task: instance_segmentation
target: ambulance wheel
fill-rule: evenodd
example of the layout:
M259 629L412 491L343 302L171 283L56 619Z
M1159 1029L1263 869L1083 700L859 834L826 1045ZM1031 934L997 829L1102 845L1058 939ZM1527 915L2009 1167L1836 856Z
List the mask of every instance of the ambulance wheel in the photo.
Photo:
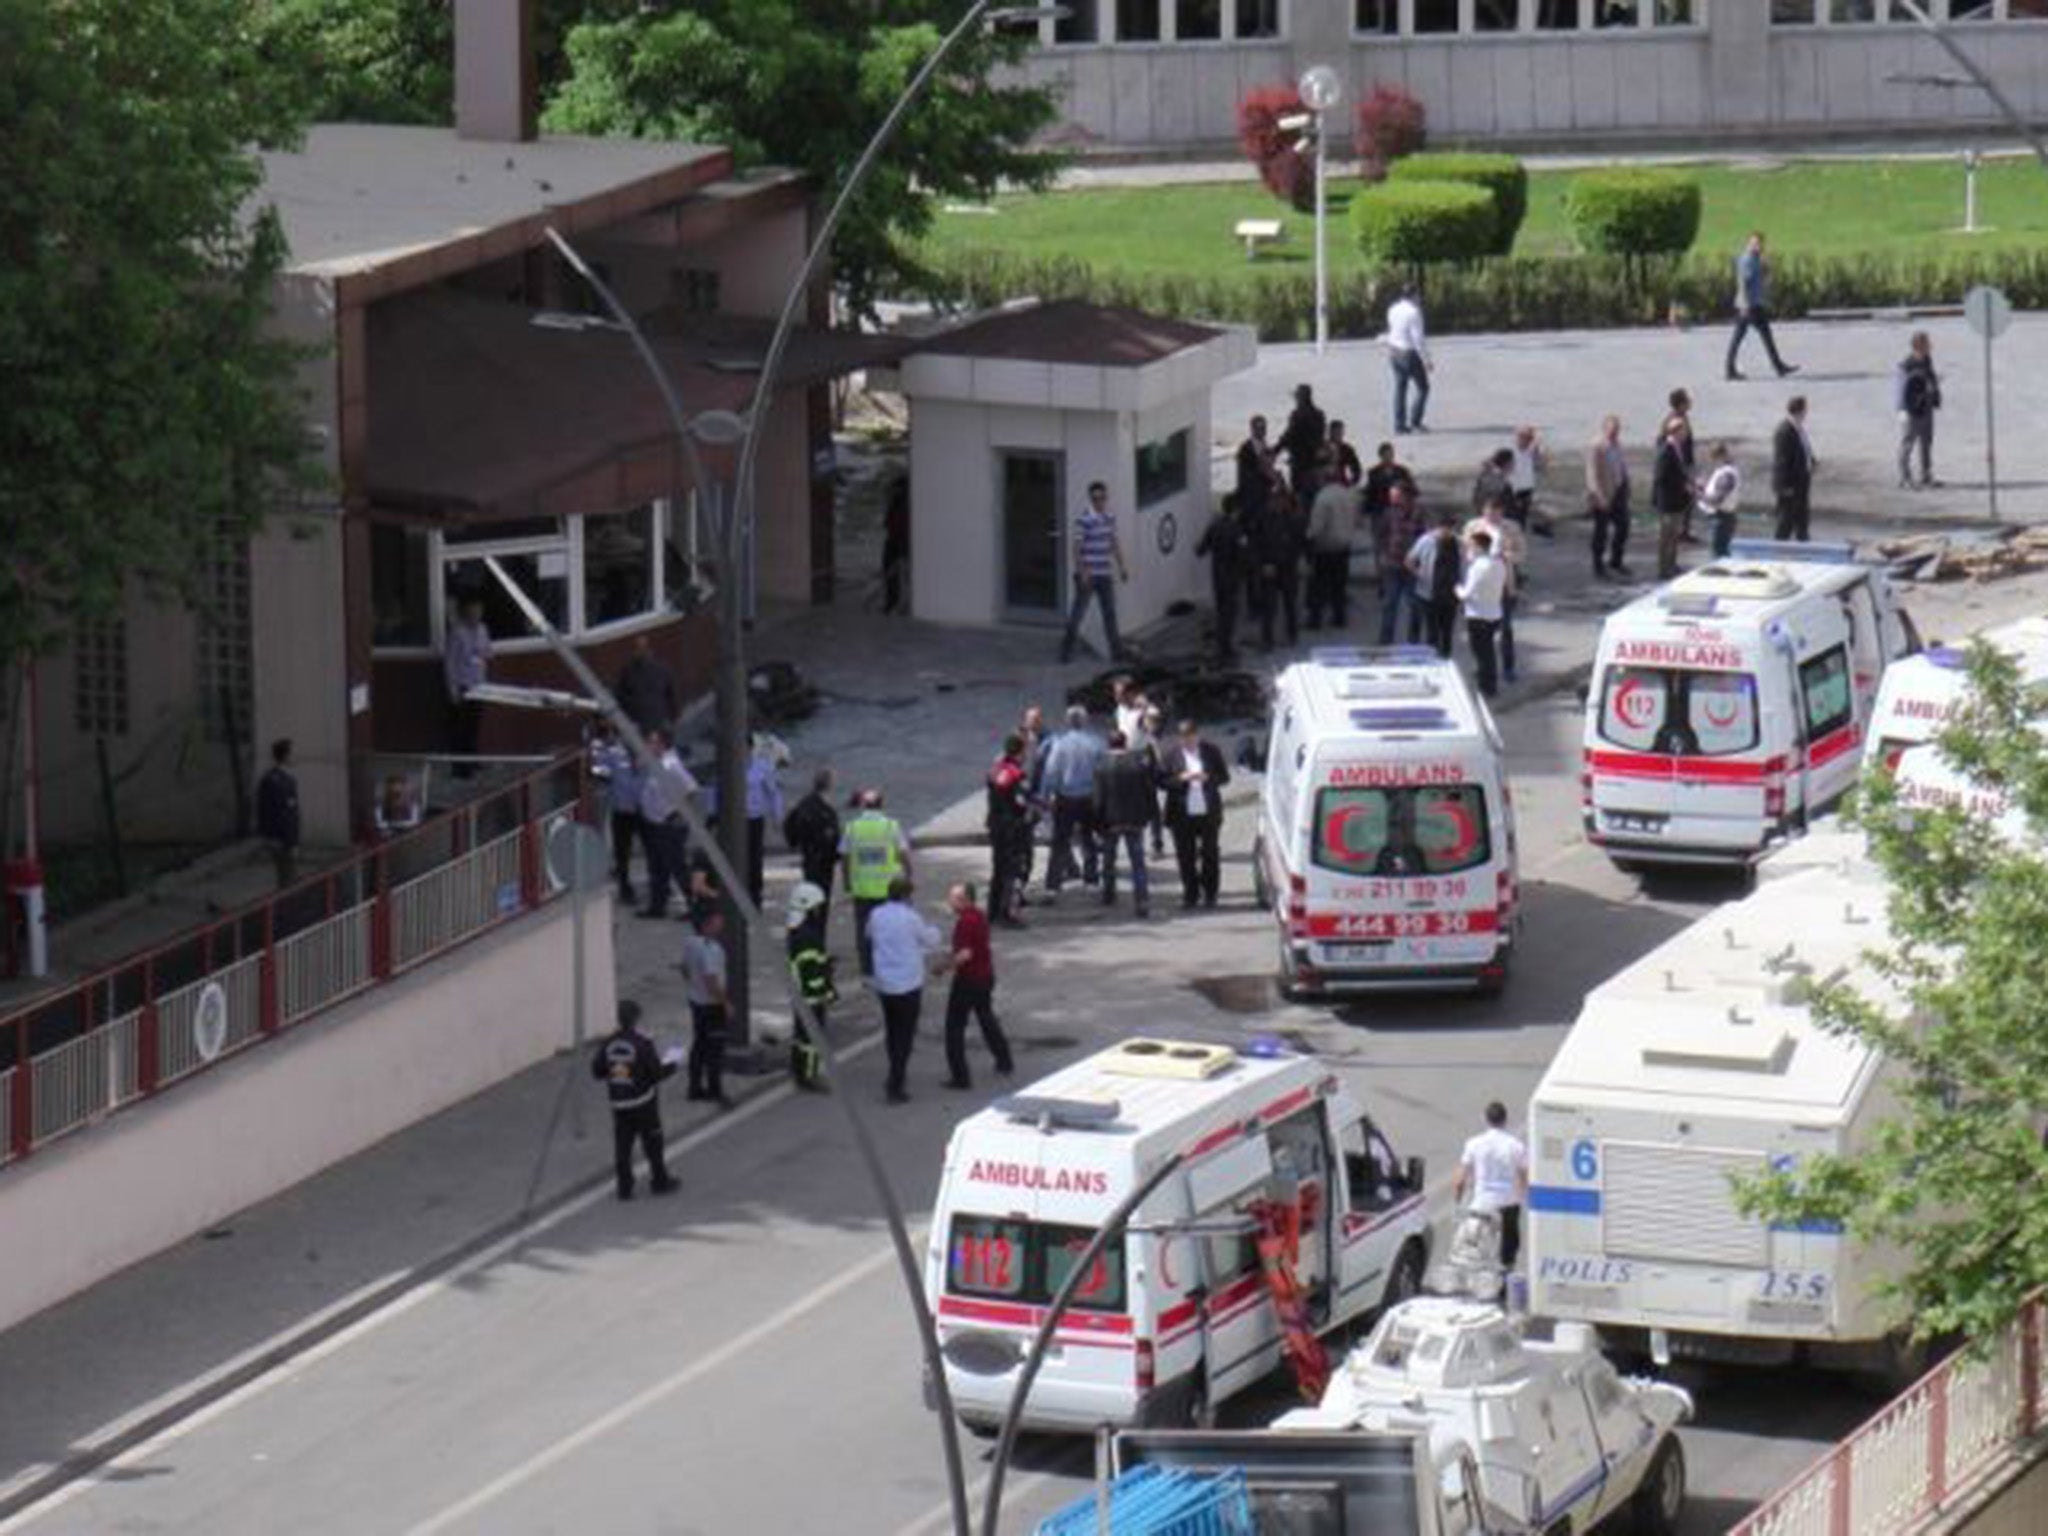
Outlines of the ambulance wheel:
M996 1423L964 1417L960 1417L958 1422L970 1435L979 1440L992 1441L998 1437L1001 1427Z
M1286 1003L1297 1003L1305 1000L1306 995L1299 983L1297 970L1287 938L1283 934L1278 941L1278 951L1276 967L1276 984L1280 998Z
M1657 1450L1647 1473L1630 1503L1630 1528L1640 1536L1676 1536L1685 1501L1687 1476L1684 1454L1676 1433L1669 1433Z
M1144 1412L1144 1423L1149 1427L1175 1429L1208 1429L1214 1427L1214 1413L1203 1371L1198 1367L1147 1403Z
M1380 1309L1382 1314L1403 1302L1422 1293L1427 1262L1420 1244L1412 1240L1400 1250L1386 1285Z

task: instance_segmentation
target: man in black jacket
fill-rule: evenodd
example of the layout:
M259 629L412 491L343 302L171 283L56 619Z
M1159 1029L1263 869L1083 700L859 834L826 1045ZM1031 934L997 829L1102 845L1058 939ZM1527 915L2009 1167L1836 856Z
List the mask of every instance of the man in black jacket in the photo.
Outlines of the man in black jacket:
M293 745L289 738L274 741L271 748L272 765L259 781L256 798L256 829L274 863L279 889L292 884L296 871L296 852L300 839L300 808L296 779L289 769Z
M1217 903L1220 881L1220 830L1223 818L1222 792L1231 777L1221 750L1202 738L1194 720L1183 720L1179 725L1177 742L1163 750L1160 771L1166 795L1166 821L1174 842L1182 887L1182 907L1191 909L1199 902L1213 908Z
M676 1073L676 1062L664 1059L639 1028L641 1007L631 999L620 999L617 1006L618 1029L599 1044L591 1060L591 1075L606 1085L613 1121L614 1159L618 1199L632 1200L634 1192L632 1149L637 1139L649 1167L651 1190L658 1195L670 1193L679 1186L665 1165L663 1132L658 1099L659 1084Z
M1131 748L1124 731L1116 730L1108 737L1108 752L1096 769L1094 781L1094 811L1101 839L1102 904L1108 906L1115 902L1117 848L1120 844L1127 850L1131 869L1135 914L1141 918L1149 916L1149 876L1144 838L1158 807L1158 788L1151 754Z
M1229 665L1236 660L1235 636L1240 595L1245 587L1249 541L1236 492L1226 494L1196 544L1195 555L1210 562L1217 656L1220 664Z
M1279 445L1288 454L1290 486L1297 500L1305 504L1312 498L1319 481L1321 470L1320 460L1327 440L1327 420L1325 414L1314 402L1311 386L1305 383L1297 386L1294 392L1295 403Z
M785 844L799 856L803 879L826 894L818 909L825 914L820 926L829 920L830 896L842 833L841 817L830 801L836 778L830 766L816 771L810 793L798 801L784 819L782 829Z
M1660 428L1652 469L1651 500L1659 519L1658 580L1668 581L1678 573L1679 551L1696 494L1690 468L1692 453L1689 419L1675 409Z
M615 694L620 707L643 733L658 729L666 731L675 723L679 707L673 673L655 654L646 635L635 637L630 655L618 678Z
M1795 396L1788 402L1786 418L1778 425L1773 438L1772 485L1777 513L1775 539L1805 542L1810 540L1810 491L1815 460L1805 425L1808 404L1804 396Z
M1305 551L1306 520L1292 493L1283 488L1272 497L1261 516L1250 524L1255 600L1263 648L1270 652L1275 645L1276 618L1284 617L1287 644L1291 647L1299 642L1300 565Z

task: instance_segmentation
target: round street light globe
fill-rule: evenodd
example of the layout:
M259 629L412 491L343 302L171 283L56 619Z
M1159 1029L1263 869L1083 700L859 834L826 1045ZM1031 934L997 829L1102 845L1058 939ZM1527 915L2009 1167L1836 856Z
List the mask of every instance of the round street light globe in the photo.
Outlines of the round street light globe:
M1329 65L1315 65L1304 71L1298 82L1298 90L1302 100L1312 111L1325 112L1338 104L1343 94L1342 82L1336 70Z

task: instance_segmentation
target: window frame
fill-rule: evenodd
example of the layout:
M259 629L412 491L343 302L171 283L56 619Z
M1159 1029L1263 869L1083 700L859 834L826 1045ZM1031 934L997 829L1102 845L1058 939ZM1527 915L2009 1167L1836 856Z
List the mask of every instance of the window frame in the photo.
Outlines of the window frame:
M1846 642L1839 642L1798 663L1799 690L1800 694L1798 716L1803 740L1809 743L1817 742L1853 723L1856 712L1856 699L1853 661ZM1838 665L1842 700L1840 709L1819 722L1815 720L1813 710L1814 676L1827 670L1831 664Z
M1160 0L1159 36L1148 38L1124 38L1118 34L1117 0L1064 0L1078 12L1083 7L1095 20L1089 39L1061 40L1057 34L1061 18L1048 16L1037 19L1037 48L1044 52L1059 54L1088 49L1154 50L1162 48L1215 48L1242 42L1276 45L1288 42L1292 34L1292 10L1296 0L1273 0L1277 26L1273 33L1244 32L1239 29L1239 10L1242 0L1221 0L1218 36L1181 38L1178 28L1178 0Z
M1456 784L1393 786L1346 786L1324 785L1317 788L1309 831L1309 861L1314 868L1343 879L1377 880L1437 879L1464 874L1486 867L1494 858L1494 830L1485 782L1467 778ZM1415 854L1416 868L1382 873L1377 867L1362 869L1328 861L1323 835L1332 796L1353 797L1380 796L1384 801L1389 834L1395 831L1398 805L1408 805L1409 834L1415 839L1407 850ZM1431 867L1414 825L1415 808L1422 796L1447 791L1470 793L1477 808L1476 852L1454 865ZM1390 835L1375 856L1375 862L1394 846Z
M1744 670L1649 666L1609 661L1601 675L1596 733L1602 744L1620 751L1703 761L1737 758L1757 750L1762 742L1763 695L1756 674ZM1696 676L1747 678L1751 696L1751 732L1748 744L1716 752L1671 750L1656 743L1682 724L1687 735L1693 735L1690 724L1692 701L1691 679ZM1610 702L1619 679L1630 673L1656 674L1663 680L1664 710L1647 746L1619 740L1609 732Z
M1133 451L1133 498L1136 509L1146 510L1186 494L1193 484L1193 427L1184 425L1139 443ZM1169 488L1147 494L1144 469L1146 453L1155 449L1170 449L1177 442L1179 446L1179 481Z
M1426 32L1416 29L1417 0L1391 0L1397 7L1394 27L1384 30L1360 27L1357 0L1353 0L1348 21L1349 35L1355 40L1440 42L1451 38L1495 42L1582 38L1590 36L1618 38L1662 36L1706 31L1711 0L1690 0L1690 16L1682 20L1663 18L1659 0L1636 0L1633 20L1617 24L1601 24L1598 18L1603 0L1581 0L1576 21L1571 27L1538 26L1538 0L1517 0L1513 26L1481 30L1477 24L1477 0L1456 0L1457 14L1453 28Z
M952 1212L946 1228L945 1289L948 1294L1005 1304L1042 1307L1049 1305L1057 1287L1052 1275L1055 1248L1077 1242L1084 1250L1095 1229L1070 1223L1047 1222L1020 1215L958 1210ZM1022 1230L1019 1277L1017 1287L1006 1291L988 1287L972 1288L959 1282L955 1259L963 1223L979 1224L987 1228L1013 1228ZM1112 1279L1109 1297L1088 1297L1077 1293L1069 1305L1072 1312L1122 1314L1127 1310L1131 1292L1127 1237L1120 1235L1105 1246L1099 1261L1107 1265Z
M1870 19L1838 19L1834 14L1835 0L1809 0L1814 15L1808 20L1781 20L1774 14L1767 15L1767 23L1772 29L1789 31L1854 30L1900 26L1917 27L1919 22L1893 0L1870 0L1875 14ZM2012 16L2010 0L1989 0L1989 9L1981 14L1957 15L1954 0L1922 0L1931 20L1938 25L1950 24L1972 27L2009 24L2022 26L2048 21L2048 14Z

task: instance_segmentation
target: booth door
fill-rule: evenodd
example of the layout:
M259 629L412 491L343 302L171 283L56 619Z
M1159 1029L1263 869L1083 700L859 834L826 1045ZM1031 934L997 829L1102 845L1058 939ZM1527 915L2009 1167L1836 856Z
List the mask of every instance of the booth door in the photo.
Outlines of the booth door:
M1053 622L1061 618L1064 589L1064 454L1000 449L998 483L1001 542L1003 615L1007 620Z

